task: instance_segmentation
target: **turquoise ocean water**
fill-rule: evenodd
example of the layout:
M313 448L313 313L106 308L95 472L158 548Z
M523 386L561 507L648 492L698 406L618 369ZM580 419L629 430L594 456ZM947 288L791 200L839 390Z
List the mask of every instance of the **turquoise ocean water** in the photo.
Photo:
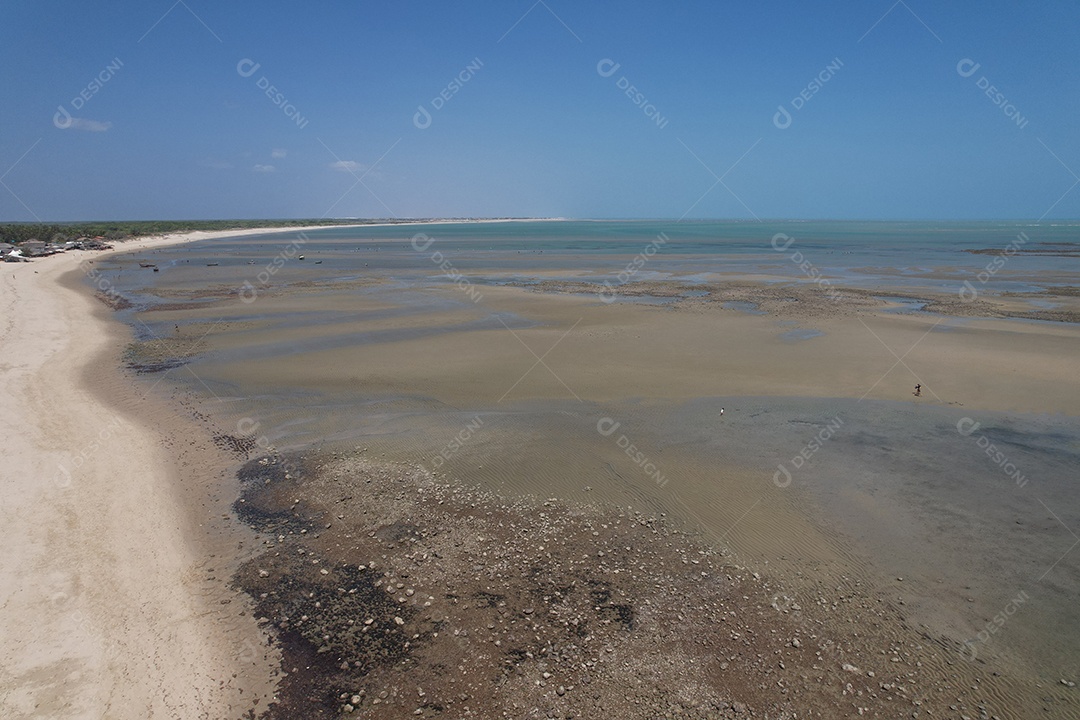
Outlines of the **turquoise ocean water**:
M699 220L567 220L559 221L481 222L361 227L331 227L298 234L259 235L203 241L158 251L153 259L164 266L195 262L203 255L224 266L260 263L294 241L308 260L319 261L324 279L352 278L369 271L416 272L432 276L440 274L430 258L435 253L473 281L504 280L506 275L610 279L627 267L620 259L646 254L650 260L633 275L635 280L676 278L693 283L711 274L762 274L801 279L806 274L796 266L807 260L823 275L854 286L872 287L883 284L952 291L984 270L997 253L1019 248L994 275L993 291L1025 291L1049 285L1069 284L1080 265L1080 258L1063 256L1055 250L1080 251L1080 222L1047 224L986 222L974 223L804 221L755 222Z

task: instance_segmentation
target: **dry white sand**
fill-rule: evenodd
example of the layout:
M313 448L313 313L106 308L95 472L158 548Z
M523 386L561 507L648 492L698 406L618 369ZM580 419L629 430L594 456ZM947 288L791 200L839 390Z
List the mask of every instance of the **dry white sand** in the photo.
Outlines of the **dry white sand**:
M270 689L270 662L254 673L249 669L265 655L254 620L240 614L243 603L221 604L226 592L219 582L208 587L206 561L192 543L192 514L177 495L176 469L162 444L163 432L124 414L102 399L87 375L106 373L126 329L108 321L90 294L65 287L59 280L85 260L102 257L102 253L70 252L24 264L0 264L0 409L3 420L3 457L0 473L0 718L234 718ZM190 240L269 231L173 234L118 244L114 252L140 250ZM120 382L112 390L136 394L131 384Z

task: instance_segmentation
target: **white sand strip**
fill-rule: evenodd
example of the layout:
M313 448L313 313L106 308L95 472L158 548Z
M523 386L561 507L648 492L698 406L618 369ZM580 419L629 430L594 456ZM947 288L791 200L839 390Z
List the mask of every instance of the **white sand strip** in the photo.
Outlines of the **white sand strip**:
M255 622L234 603L223 623L222 590L207 592L205 558L199 557L191 540L191 513L178 500L171 457L161 445L163 432L120 413L90 390L88 368L116 356L126 330L107 319L90 293L68 290L58 280L85 260L103 257L104 253L70 252L24 264L0 264L0 416L3 420L0 472L0 718L237 718L269 684L270 667L251 678L252 655L264 656ZM118 244L113 252L126 252L191 240L269 231L257 229L243 232L173 234Z

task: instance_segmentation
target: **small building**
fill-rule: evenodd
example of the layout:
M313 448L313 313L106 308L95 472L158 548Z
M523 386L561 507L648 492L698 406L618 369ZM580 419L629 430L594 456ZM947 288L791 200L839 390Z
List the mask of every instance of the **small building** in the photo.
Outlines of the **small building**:
M0 242L0 257L5 255L16 249L16 246L10 243Z
M72 247L76 249L85 250L102 250L109 249L112 247L106 243L96 240L84 237L73 242Z
M32 257L41 256L48 254L47 250L48 246L47 242L31 239L20 244L20 248L24 255Z

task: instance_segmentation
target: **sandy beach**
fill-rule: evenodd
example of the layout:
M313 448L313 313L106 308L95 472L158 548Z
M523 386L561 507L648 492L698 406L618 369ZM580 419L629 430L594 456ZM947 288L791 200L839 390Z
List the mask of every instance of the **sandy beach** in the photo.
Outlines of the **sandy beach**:
M0 715L6 718L157 718L236 717L269 697L273 662L260 633L206 555L204 520L191 511L178 489L176 453L191 430L173 410L144 395L121 375L118 354L128 330L111 320L85 287L71 287L80 281L79 265L111 254L143 250L235 233L193 233L147 238L121 243L105 253L70 252L26 264L5 265L2 283L2 415L6 422L0 566Z

